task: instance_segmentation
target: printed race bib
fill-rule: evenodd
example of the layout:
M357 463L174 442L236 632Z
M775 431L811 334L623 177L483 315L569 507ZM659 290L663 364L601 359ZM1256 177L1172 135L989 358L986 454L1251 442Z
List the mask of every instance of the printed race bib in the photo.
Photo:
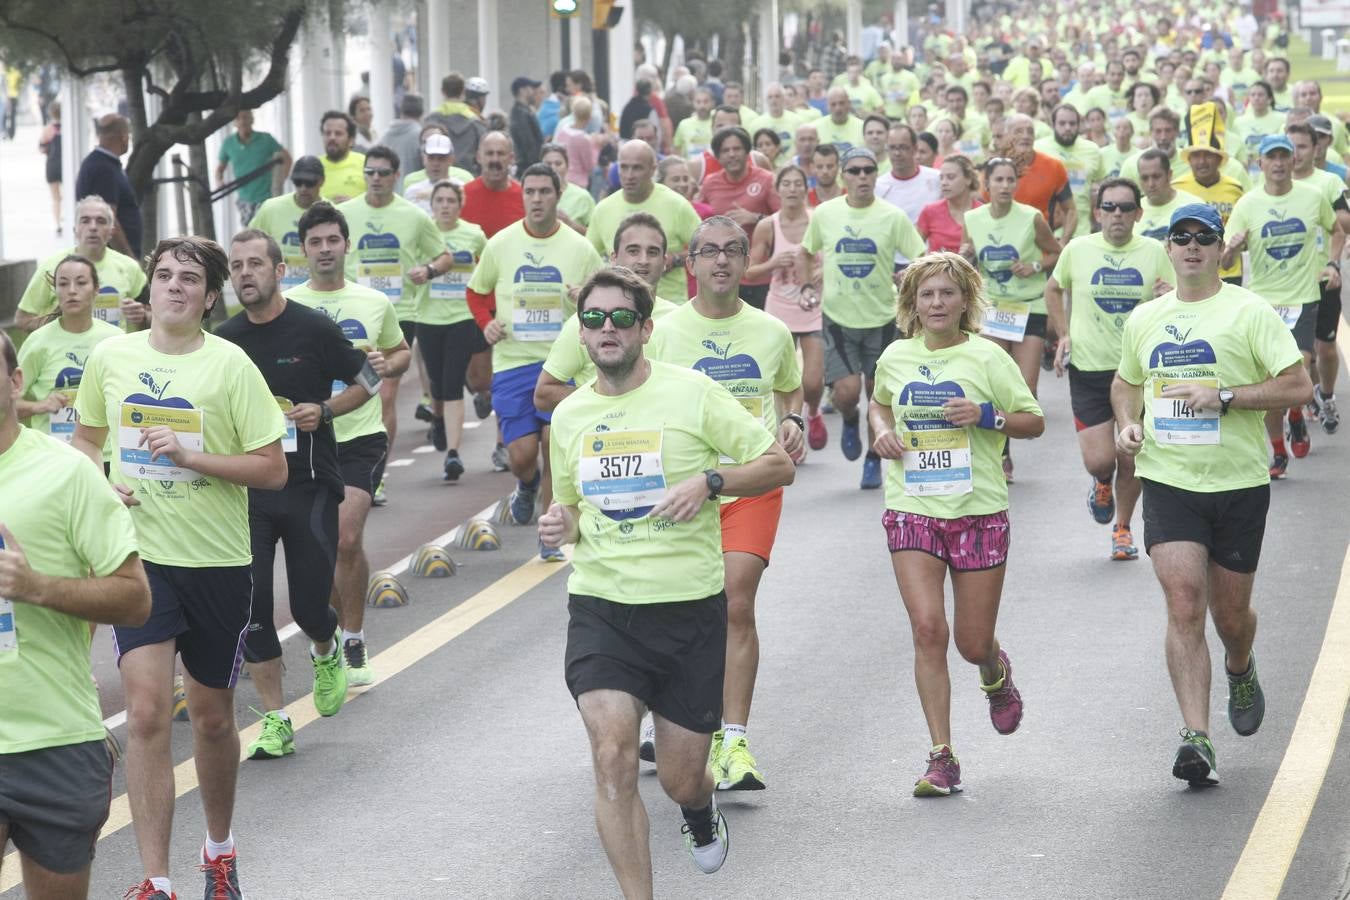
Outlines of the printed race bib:
M303 284L309 279L309 271L307 258L302 255L297 256L284 256L286 270L281 279L281 290L285 291Z
M1152 392L1153 399L1152 408L1154 440L1160 443L1179 445L1211 445L1220 443L1220 414L1218 410L1196 411L1181 399L1163 397L1162 392L1166 386L1176 384L1196 384L1218 388L1218 380L1210 378L1180 379L1154 376Z
M1279 306L1273 307L1288 329L1293 330L1296 326L1304 308L1301 304L1291 306Z
M1000 301L987 312L981 331L985 336L1016 342L1023 341L1030 314L1030 302Z
M582 497L613 519L636 518L644 515L665 497L666 489L661 453L663 433L659 430L615 431L597 431L583 437L578 470Z
M298 452L298 445L297 430L295 422L286 417L286 433L282 440L283 453ZM273 396L284 416L294 408L294 404L288 399L278 396Z
M67 443L71 443L75 429L78 422L75 409L77 390L61 392L66 396L68 405L57 412L49 414L49 429L51 435Z
M472 272L453 268L448 272L429 281L430 289L430 299L440 301L465 301L467 284Z
M973 490L972 468L969 436L965 428L947 428L918 431L905 431L902 436L904 451L901 458L904 474L904 492L910 496L927 496L965 494Z
M357 280L360 285L380 291L393 303L398 303L402 298L403 274L397 246L389 248L373 248L358 251Z
M512 307L512 338L517 341L534 342L553 341L559 336L565 316L561 284L537 283L529 286L534 289L529 292L518 289L513 296ZM522 283L519 287L524 287L529 283Z
M17 633L15 623L13 602L0 596L0 654L17 652ZM0 537L0 550L5 549L4 539ZM0 655L0 659L6 658Z
M113 325L120 325L122 318L120 307L121 296L115 291L103 292L101 291L94 296L93 313L94 318Z
M140 445L142 429L160 426L170 427L176 434L183 449L204 451L202 410L123 402L119 419L118 440L118 458L121 471L128 478L180 482L191 482L202 476L197 471L177 466L164 456L151 460L151 452Z

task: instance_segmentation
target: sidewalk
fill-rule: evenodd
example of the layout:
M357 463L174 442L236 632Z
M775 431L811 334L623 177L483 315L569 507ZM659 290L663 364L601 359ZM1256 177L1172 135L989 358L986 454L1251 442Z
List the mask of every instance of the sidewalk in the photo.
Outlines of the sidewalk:
M21 116L14 141L0 140L0 233L3 237L0 259L11 260L40 259L72 245L73 237L69 234L58 237L45 176L46 157L37 149L42 126ZM65 172L64 176L67 201L74 189L75 172Z

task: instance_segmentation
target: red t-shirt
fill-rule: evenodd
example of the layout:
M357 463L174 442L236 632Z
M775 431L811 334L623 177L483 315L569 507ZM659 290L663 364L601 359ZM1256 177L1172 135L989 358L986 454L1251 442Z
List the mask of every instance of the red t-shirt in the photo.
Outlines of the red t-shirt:
M927 249L931 252L944 250L954 252L959 251L963 227L952 218L946 199L940 199L924 206L915 224L920 232L927 234ZM972 208L976 208L984 204L976 198Z
M505 191L492 191L479 176L464 186L464 201L461 219L480 226L488 238L510 225L524 218L523 197L520 183L512 179Z
M747 211L766 216L778 211L780 203L774 184L774 175L769 172L752 166L747 168L746 174L738 181L732 181L724 170L705 175L698 198L710 206L716 214L722 214L738 205ZM746 231L748 236L753 230L753 226Z

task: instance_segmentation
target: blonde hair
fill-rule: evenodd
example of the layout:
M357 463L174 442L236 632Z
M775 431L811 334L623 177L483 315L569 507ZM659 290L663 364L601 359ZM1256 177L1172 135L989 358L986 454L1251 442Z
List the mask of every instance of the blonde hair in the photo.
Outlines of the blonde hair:
M965 301L965 308L961 314L959 326L961 331L971 333L979 332L988 305L984 297L983 280L974 266L959 254L947 251L939 251L924 255L915 260L904 270L899 287L896 322L903 335L907 337L915 336L922 330L917 311L917 294L922 284L936 275L945 275L956 284Z

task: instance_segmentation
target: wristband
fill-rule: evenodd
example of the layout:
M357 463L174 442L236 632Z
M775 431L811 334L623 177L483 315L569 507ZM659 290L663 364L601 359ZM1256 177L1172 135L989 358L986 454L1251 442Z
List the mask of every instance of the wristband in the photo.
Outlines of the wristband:
M980 404L981 418L976 427L984 429L992 430L996 428L996 414L994 406L989 400Z
M1335 260L1330 260L1332 261L1328 261L1327 266L1332 268L1339 272L1341 268L1339 261Z

